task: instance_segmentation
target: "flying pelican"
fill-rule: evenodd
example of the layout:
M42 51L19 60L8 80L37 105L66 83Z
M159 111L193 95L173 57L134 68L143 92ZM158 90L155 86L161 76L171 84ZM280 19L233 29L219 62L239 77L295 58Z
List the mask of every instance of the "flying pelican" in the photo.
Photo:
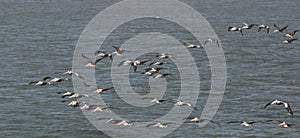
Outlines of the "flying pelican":
M62 74L69 75L73 75L73 74L77 77L83 79L85 78L83 77L78 73L73 71L67 70L69 71L67 71Z
M219 41L216 39L208 38L210 39L205 40L203 44L204 45L206 45L208 42L215 43L219 48L220 44L219 46Z
M246 23L243 23L243 25L242 29L244 29L248 30L252 28L254 26L260 26L257 24L250 24L250 25Z
M287 25L282 28L278 27L275 23L274 25L275 29L274 32L282 32L287 29L288 25Z
M229 28L228 26L228 31L240 31L241 35L243 35L243 33L242 28L236 27L234 27L230 26Z
M97 63L103 59L105 58L103 58L97 59L94 63L90 58L86 57L83 53L81 56L89 62L86 66L87 67L95 67Z
M262 31L260 30L262 29L266 29L267 31L267 33L269 33L270 27L266 25L262 24L263 25L258 26L258 32Z
M300 30L296 30L292 32L288 32L287 34L284 34L284 38L285 37L293 38L297 31L298 32Z
M293 118L293 112L289 104L289 103L278 100L274 100L270 102L265 105L264 108L269 107L267 106L275 104L278 105L284 105L284 107L288 112L289 113L292 115Z
M287 37L284 38L286 39L282 42L285 44L289 44L298 39L299 38L294 38L290 39Z
M92 86L85 83L82 83L86 86L88 87L92 87L96 90L93 92L99 93L97 94L105 93L109 90L114 88L115 87L105 88L103 89L98 87Z

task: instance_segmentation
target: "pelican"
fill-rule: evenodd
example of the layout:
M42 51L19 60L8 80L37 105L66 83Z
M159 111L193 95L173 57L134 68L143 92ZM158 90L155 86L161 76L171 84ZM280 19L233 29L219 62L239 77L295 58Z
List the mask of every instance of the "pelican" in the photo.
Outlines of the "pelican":
M127 50L122 50L118 47L114 46L112 46L116 51L110 54L112 55L123 56L123 53Z
M293 118L293 112L289 104L289 103L278 100L274 100L270 102L265 105L264 108L269 107L267 106L275 104L278 105L283 105L284 107L287 111L287 112L291 114Z
M103 58L98 59L94 62L89 58L87 57L83 54L80 55L89 62L86 66L87 67L95 67L97 63L103 59L105 58Z
M258 24L250 24L250 25L246 23L243 23L243 25L242 29L244 29L248 30L252 28L254 26L258 26Z
M103 57L104 58L109 57L112 61L112 54L108 54L105 52L97 50L94 54L95 54L95 56Z
M212 123L220 125L220 124L215 122L211 120L205 119L201 119L197 117L189 117L185 119L189 119L187 121L191 123L200 123L204 121L212 122Z
M59 92L56 94L62 94L61 98L65 98L65 97L74 95L76 93L74 92Z
M168 62L162 62L157 61L150 63L149 66L154 65L161 65L168 64Z
M290 39L287 37L284 38L286 39L282 42L285 44L289 44L298 39L299 38L294 38Z
M300 30L296 30L292 32L288 32L287 34L284 34L284 37L293 38L297 31L298 32Z
M105 111L110 107L97 107L91 112L101 112Z
M288 25L287 25L282 28L278 27L275 23L274 25L275 29L274 32L282 32L287 29Z
M135 73L138 67L138 65L141 65L149 61L132 60L125 60L121 62L118 66L127 65L129 65L133 67L134 69L134 71Z
M143 71L145 72L142 72L142 74L151 76L156 73L157 73L162 69L164 69L159 67L157 68L148 68Z
M172 56L172 55L164 53L161 53L155 56L161 59L168 58L176 58Z
M187 106L192 108L196 110L199 110L197 108L192 106L192 104L185 102L182 101L177 99L171 99L171 102L176 104L173 105L178 106Z
M85 78L83 77L78 73L73 71L67 70L69 71L67 71L62 74L69 75L73 75L73 74L77 77L83 79Z
M67 78L63 78L49 77L44 77L43 80L45 81L49 79L51 79L50 82L50 83L53 82L59 82L66 81L70 80Z
M117 125L130 126L134 125L134 121L121 120L113 119L108 119L110 120L106 121L106 123L117 124Z
M86 86L88 87L92 87L96 90L93 92L99 93L97 94L105 93L109 90L114 88L115 87L106 88L102 89L102 88L92 86L85 83L82 83Z
M30 82L29 85L42 86L47 85L51 85L51 83L50 82L42 81L32 81L34 82Z
M153 76L153 78L165 78L170 75L172 74L155 74L157 75Z
M228 26L228 31L240 31L241 35L243 35L243 33L242 28L236 27L234 27L230 26L229 28Z
M267 33L269 33L270 27L266 25L261 24L263 25L258 26L258 32L262 31L260 30L262 29L266 29L267 31Z
M199 45L195 45L190 43L184 43L184 45L188 48L202 48L203 50L203 46Z
M156 128L154 127L161 128L165 128L169 127L169 124L175 124L173 123L164 123L159 122L155 123L147 125L147 127L149 127Z
M220 42L216 39L208 38L210 39L205 40L203 44L204 45L206 45L209 41L210 43L214 43L219 47L220 46L219 43Z
M228 124L231 123L240 123L240 126L244 126L247 127L251 126L255 123L258 123L254 121L250 122L242 121L243 122L237 121L230 121L232 122L227 122Z

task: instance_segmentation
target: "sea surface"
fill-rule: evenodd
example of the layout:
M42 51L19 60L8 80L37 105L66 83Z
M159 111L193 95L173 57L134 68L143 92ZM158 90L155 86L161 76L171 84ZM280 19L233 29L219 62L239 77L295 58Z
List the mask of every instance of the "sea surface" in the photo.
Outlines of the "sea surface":
M211 25L217 35L225 55L227 72L226 88L224 96L220 106L212 120L218 124L210 123L200 129L196 123L185 123L166 137L294 137L300 137L300 127L283 128L276 125L280 123L256 123L249 127L243 127L238 123L228 123L232 122L278 120L293 124L300 124L300 100L299 96L300 90L300 41L295 41L291 44L283 44L282 34L273 33L273 24L280 26L288 25L288 31L300 29L300 0L253 0L249 1L229 0L208 1L204 0L181 0L203 15ZM92 125L79 108L68 107L66 103L62 103L60 96L56 92L73 91L73 84L69 81L60 83L53 86L31 86L29 82L39 80L46 76L67 77L61 73L72 69L73 54L80 35L87 24L100 12L106 8L120 1L117 0L92 0L88 1L78 0L45 0L41 1L33 0L0 0L0 49L1 53L0 72L0 137L11 137L15 138L22 137L85 137L90 138L109 137ZM120 46L128 39L138 33L145 32L159 31L170 34L183 41L197 43L192 36L181 27L174 23L154 18L146 18L131 21L117 28L109 38L105 41L103 51L113 52L112 45ZM151 120L168 113L172 105L168 104L161 107L156 106L150 109L145 109L140 112L122 107L126 106L113 90L103 95L108 105L118 107L114 112L129 120L134 120L144 118ZM194 57L199 70L200 86L200 92L196 106L199 110L194 110L190 116L200 116L210 90L210 73L209 62L204 51L200 49L189 50ZM179 96L180 82L179 71L173 63L165 66L164 73L170 73L165 98L175 98ZM111 87L110 76L110 59L105 59L98 63L95 71L98 87ZM148 78L130 70L129 80L135 92L141 95L147 94L151 89L147 82ZM257 28L250 30L245 30L243 36L238 32L227 32L228 26L241 26L244 22L270 25L271 29L269 35L264 30L258 33ZM273 105L264 110L263 106L273 99L277 99L289 102L294 112L293 119L283 107ZM154 53L149 53L139 57L146 60L154 59ZM164 43L164 39L159 39L156 43ZM300 33L294 36L300 37ZM142 71L141 67L138 72Z

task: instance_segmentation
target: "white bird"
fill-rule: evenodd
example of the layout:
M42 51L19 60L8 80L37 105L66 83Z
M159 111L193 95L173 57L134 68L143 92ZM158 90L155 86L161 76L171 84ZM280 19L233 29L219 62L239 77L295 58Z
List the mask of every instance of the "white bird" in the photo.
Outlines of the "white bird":
M43 80L45 81L49 79L51 79L50 82L50 83L53 82L51 83L55 82L59 82L66 81L70 80L67 78L63 78L51 77L44 77Z
M125 60L121 62L118 66L126 65L130 65L131 66L134 68L134 72L136 72L139 64L140 65L141 65L149 61L132 60Z
M92 87L96 90L93 91L99 94L104 93L105 93L109 90L114 88L115 87L105 88L103 89L98 87L92 86L85 83L82 83L86 86L88 87Z
M97 59L94 63L90 58L86 57L83 53L81 56L86 60L88 61L88 64L84 65L87 67L95 67L97 63L103 59L105 58L103 58Z
M275 23L274 25L275 29L274 32L282 32L287 29L288 25L287 25L282 28L278 27Z
M168 62L162 62L157 61L150 63L149 66L154 65L161 65L168 64Z
M289 103L278 100L274 100L270 102L265 105L264 108L269 107L267 106L275 104L278 105L283 105L284 107L288 112L289 113L292 115L293 118L293 112L289 104Z
M184 43L184 45L188 48L203 48L203 46L199 45L195 45L191 43Z
M258 24L250 24L250 25L246 23L243 23L243 25L242 29L247 29L248 30L252 28L254 26L258 26Z
M110 54L109 54L105 52L97 50L95 53L95 56L104 57L101 59L108 57L112 60L112 56L114 55Z
M187 106L192 108L196 110L199 110L197 108L192 106L192 104L185 102L182 101L177 99L171 99L171 102L176 104L173 105L178 106Z
M32 81L34 82L30 82L29 85L42 86L47 85L51 85L51 83L50 82L42 81Z
M266 25L262 24L263 25L258 26L258 32L262 31L260 30L262 29L266 29L267 31L267 33L269 33L270 27Z
M161 53L155 56L161 59L170 58L176 58L172 56L172 55L164 53Z
M122 50L118 47L114 46L112 46L115 50L115 52L111 53L111 55L122 56L123 56L123 53L127 50Z
M243 35L243 33L242 28L238 27L234 27L230 26L229 28L228 26L228 31L240 31L241 35Z
M287 37L284 38L286 39L282 42L285 44L289 44L298 39L299 38L293 38L291 39Z
M74 75L79 78L84 79L84 77L82 77L79 73L72 71L69 70L65 72L62 74L69 75Z
M165 128L169 127L170 124L175 124L173 123L164 123L158 122L156 123L155 123L147 125L147 127L158 128Z
M284 37L293 38L297 31L298 32L300 30L296 30L292 32L288 32L287 34L284 34Z
M205 40L203 44L204 45L206 45L208 42L215 43L219 48L220 44L219 46L219 41L216 39L208 38L210 39Z

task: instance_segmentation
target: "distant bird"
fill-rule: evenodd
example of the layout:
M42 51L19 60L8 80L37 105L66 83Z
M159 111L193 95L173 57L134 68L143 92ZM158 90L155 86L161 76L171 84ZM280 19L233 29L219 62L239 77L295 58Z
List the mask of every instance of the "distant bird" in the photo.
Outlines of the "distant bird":
M56 94L62 94L61 98L63 98L74 95L76 93L74 92L59 92Z
M82 94L76 93L68 97L71 98L77 98L88 97L90 96L86 94Z
M257 123L259 123L254 121L250 122L242 121L243 122L239 121L231 121L226 123L229 123L227 124L234 123L239 123L241 127L242 126L246 126L247 127L252 126L252 124Z
M187 106L192 108L196 110L199 110L197 108L192 106L192 104L185 102L182 101L177 99L170 99L171 102L176 104L173 105L178 106Z
M241 35L243 35L243 33L242 28L236 27L234 27L230 26L229 28L228 26L228 31L240 31Z
M204 45L206 45L209 41L210 43L214 43L219 47L220 46L219 43L220 42L216 39L208 38L210 39L205 40L203 44Z
M112 46L115 50L115 52L111 53L111 55L122 56L123 56L123 53L127 50L122 50L118 47L114 46Z
M172 56L172 55L164 53L161 53L155 56L161 59L170 58L176 58Z
M95 67L97 63L103 59L105 58L102 58L98 59L94 62L89 58L87 57L83 54L82 53L82 57L90 63L86 64L86 67Z
M291 39L287 37L284 38L286 39L282 42L285 44L289 44L298 39L299 38L293 38Z
M288 32L287 34L284 34L284 37L293 38L297 31L298 32L300 30L296 30L292 32Z
M293 112L289 104L289 103L277 100L274 100L270 102L265 105L264 108L269 107L267 106L275 104L278 105L284 105L284 107L288 112L289 113L292 115L293 118Z
M89 85L85 83L82 83L86 86L88 87L92 87L96 90L93 92L99 93L97 94L105 93L109 90L114 88L115 87L104 88L104 89L97 87Z
M200 45L196 45L189 43L184 43L184 47L185 46L188 48L202 48L204 47Z
M118 66L126 65L130 65L131 66L134 68L134 72L136 72L139 64L140 65L141 65L149 61L132 60L125 60L121 62Z
M154 98L154 100L153 98L150 102L152 103L161 104L166 102L167 101L169 100L166 100Z
M85 78L83 77L78 73L73 71L67 70L69 71L67 71L62 74L69 75L73 75L73 74L77 77L83 79Z
M254 26L260 26L257 24L250 24L250 25L246 23L243 23L243 25L242 29L244 29L248 30L252 28Z
M91 104L86 103L79 108L82 110L89 110L95 107L95 105L91 105Z
M67 100L62 100L64 101L60 101L64 103L65 102L69 102L67 106L78 107L81 105L79 104L84 104L84 102L74 101L70 101L70 102Z
M130 126L134 125L135 121L120 120L114 119L108 119L110 120L106 121L106 123L117 124L117 125Z
M51 85L51 83L50 82L42 81L32 81L34 82L30 82L29 85L42 86L47 85Z
M169 73L165 74L157 74L154 76L152 77L155 78L165 78L170 75L172 74L167 74Z
M147 125L147 127L158 128L165 128L169 127L170 124L175 124L173 123L166 123L156 122L158 123L154 123Z
M105 111L110 107L97 107L91 112L101 112Z
M50 83L53 82L59 82L66 81L70 80L67 78L63 78L51 77L44 77L43 80L45 81L49 79L51 79L50 82Z
M267 33L269 33L270 27L266 25L262 24L263 25L259 25L258 28L258 32L262 31L260 30L262 29L266 29L267 31Z
M189 117L184 119L187 121L185 122L190 123L200 123L206 121L219 125L221 124L217 123L212 120L205 119L201 119L197 117Z
M94 54L95 54L95 56L103 57L104 58L108 57L112 60L113 59L112 56L114 55L110 54L109 54L105 52L97 50Z
M145 71L141 73L145 75L151 76L156 73L157 73L162 69L164 68L156 67L158 68L148 68L144 70Z
M299 125L295 124L289 124L284 121L276 120L266 120L268 121L264 121L266 122L279 123L278 126L286 128L291 127L300 127Z
M168 64L168 62L162 62L157 61L150 63L149 66L154 65L161 65Z
M278 27L275 23L274 25L275 29L274 32L282 32L287 29L288 25L287 25L282 28Z

